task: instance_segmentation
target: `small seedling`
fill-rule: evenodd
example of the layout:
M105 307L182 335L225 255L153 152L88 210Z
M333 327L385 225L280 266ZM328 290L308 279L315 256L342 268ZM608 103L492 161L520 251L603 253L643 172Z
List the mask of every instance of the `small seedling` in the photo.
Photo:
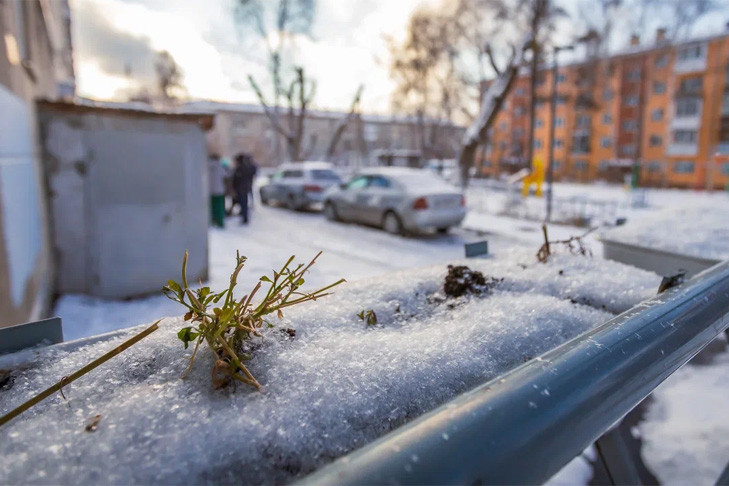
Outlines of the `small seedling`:
M375 326L377 323L377 317L375 311L371 309L369 310L364 310L360 311L357 315L361 320L366 322L368 326Z
M214 353L215 361L212 371L213 387L224 388L234 379L261 390L261 386L243 363L251 357L241 351L245 342L255 337L262 337L260 330L264 324L272 328L274 326L263 318L275 313L279 319L283 318L283 309L308 301L312 301L331 294L329 290L345 281L341 279L334 283L309 293L298 291L305 282L303 277L316 261L321 251L307 264L297 264L294 269L294 256L290 257L279 271L273 271L272 277L262 276L251 292L237 301L233 294L238 276L247 260L237 252L235 268L230 278L229 288L215 294L209 287L202 287L194 291L189 288L186 272L188 254L186 250L182 265L181 284L170 279L162 291L168 298L185 306L188 310L184 317L185 321L189 321L193 324L178 331L178 338L184 343L185 349L194 342L194 348L187 370L183 373L183 378L189 374L201 343L205 341ZM252 300L264 283L268 285L268 290L262 300L256 305Z
M569 250L570 253L575 255L592 256L591 250L585 244L583 238L598 229L597 227L591 228L586 232L579 236L573 236L565 240L549 241L546 225L542 225L542 230L544 238L544 242L539 249L536 256L539 262L546 263L549 258L552 254L553 245L561 245Z

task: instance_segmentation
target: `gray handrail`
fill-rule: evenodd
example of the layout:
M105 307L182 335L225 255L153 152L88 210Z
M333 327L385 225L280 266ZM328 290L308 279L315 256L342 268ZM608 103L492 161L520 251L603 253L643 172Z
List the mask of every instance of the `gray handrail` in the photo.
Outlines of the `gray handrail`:
M546 481L635 407L663 381L729 326L729 260L698 275L684 284L643 303L578 337L490 382L484 384L303 479L300 484L332 485L375 484L534 484Z

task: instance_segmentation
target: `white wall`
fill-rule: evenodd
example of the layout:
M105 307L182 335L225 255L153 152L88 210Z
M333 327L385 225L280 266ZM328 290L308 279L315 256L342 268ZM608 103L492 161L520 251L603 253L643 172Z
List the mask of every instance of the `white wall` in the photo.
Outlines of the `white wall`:
M2 212L2 226L0 236L3 240L9 280L9 297L13 307L19 308L30 296L25 295L29 282L36 271L41 253L43 235L39 177L34 159L32 115L27 104L0 85L0 166L0 208Z
M40 108L46 169L49 185L54 247L58 266L57 291L67 293L83 293L111 298L125 298L158 292L169 278L178 279L184 250L190 250L188 273L192 281L207 278L207 228L208 224L207 161L204 134L196 122L174 120L169 118L136 116L102 113L61 113Z

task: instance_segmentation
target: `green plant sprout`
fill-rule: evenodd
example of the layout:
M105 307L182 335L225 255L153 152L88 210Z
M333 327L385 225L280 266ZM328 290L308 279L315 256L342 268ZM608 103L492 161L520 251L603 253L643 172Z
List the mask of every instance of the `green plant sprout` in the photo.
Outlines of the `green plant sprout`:
M357 315L361 320L366 322L367 326L375 326L377 323L377 317L375 311L371 309L369 310L364 310L360 311Z
M264 317L275 312L279 319L283 318L283 309L329 295L329 290L346 281L341 279L334 283L312 292L300 292L300 288L305 282L303 277L321 255L321 251L307 264L294 264L294 256L290 257L279 271L273 271L272 279L263 275L251 292L238 300L234 299L233 291L237 283L237 278L247 259L236 253L236 266L230 278L229 288L214 294L209 287L202 287L194 291L189 288L186 272L188 254L186 250L182 263L181 284L170 279L162 291L168 298L185 306L188 310L184 317L185 321L190 321L193 325L181 329L177 334L187 350L189 343L196 343L188 366L182 377L186 377L192 368L200 344L205 340L215 354L215 363L211 372L214 388L224 388L234 379L261 390L261 385L242 362L251 358L241 351L244 343L255 336L263 337L259 331L264 324L273 327ZM252 300L264 283L270 285L264 297L257 305Z

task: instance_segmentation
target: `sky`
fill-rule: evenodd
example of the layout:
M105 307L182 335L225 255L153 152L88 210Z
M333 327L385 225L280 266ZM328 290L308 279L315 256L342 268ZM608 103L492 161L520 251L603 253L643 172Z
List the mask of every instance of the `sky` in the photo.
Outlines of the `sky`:
M248 73L261 80L266 78L266 57L263 47L254 43L233 22L234 0L71 0L73 36L78 95L99 99L114 99L135 88L138 82L153 83L155 51L168 50L184 72L184 83L190 97L236 102L257 102L247 80ZM317 108L343 109L349 106L360 82L366 85L361 104L367 112L388 112L392 84L387 69L387 48L384 36L400 36L404 31L410 15L415 8L429 0L320 0L311 38L298 39L297 47L301 62L317 81Z
M183 71L183 80L189 98L236 102L258 103L246 77L251 74L265 87L267 83L267 59L262 41L234 22L235 0L70 0L72 11L72 27L78 95L90 98L123 100L141 85L153 85L155 53L162 50L170 52ZM296 43L297 62L305 67L307 74L318 82L314 108L347 110L359 85L365 85L361 106L365 112L390 112L390 95L394 87L388 72L389 59L386 38L402 39L410 16L418 6L438 4L441 0L316 0L317 12L310 37L300 37ZM729 17L729 0L717 0L728 3L725 10L708 16L695 26L693 34L702 35L722 30ZM562 5L575 16L577 0L562 0ZM567 20L560 28L561 37L569 36L574 29ZM661 19L645 19L647 31L661 25ZM628 18L620 21L624 28L634 22ZM275 0L261 0L273 4ZM626 40L629 34L619 36Z

